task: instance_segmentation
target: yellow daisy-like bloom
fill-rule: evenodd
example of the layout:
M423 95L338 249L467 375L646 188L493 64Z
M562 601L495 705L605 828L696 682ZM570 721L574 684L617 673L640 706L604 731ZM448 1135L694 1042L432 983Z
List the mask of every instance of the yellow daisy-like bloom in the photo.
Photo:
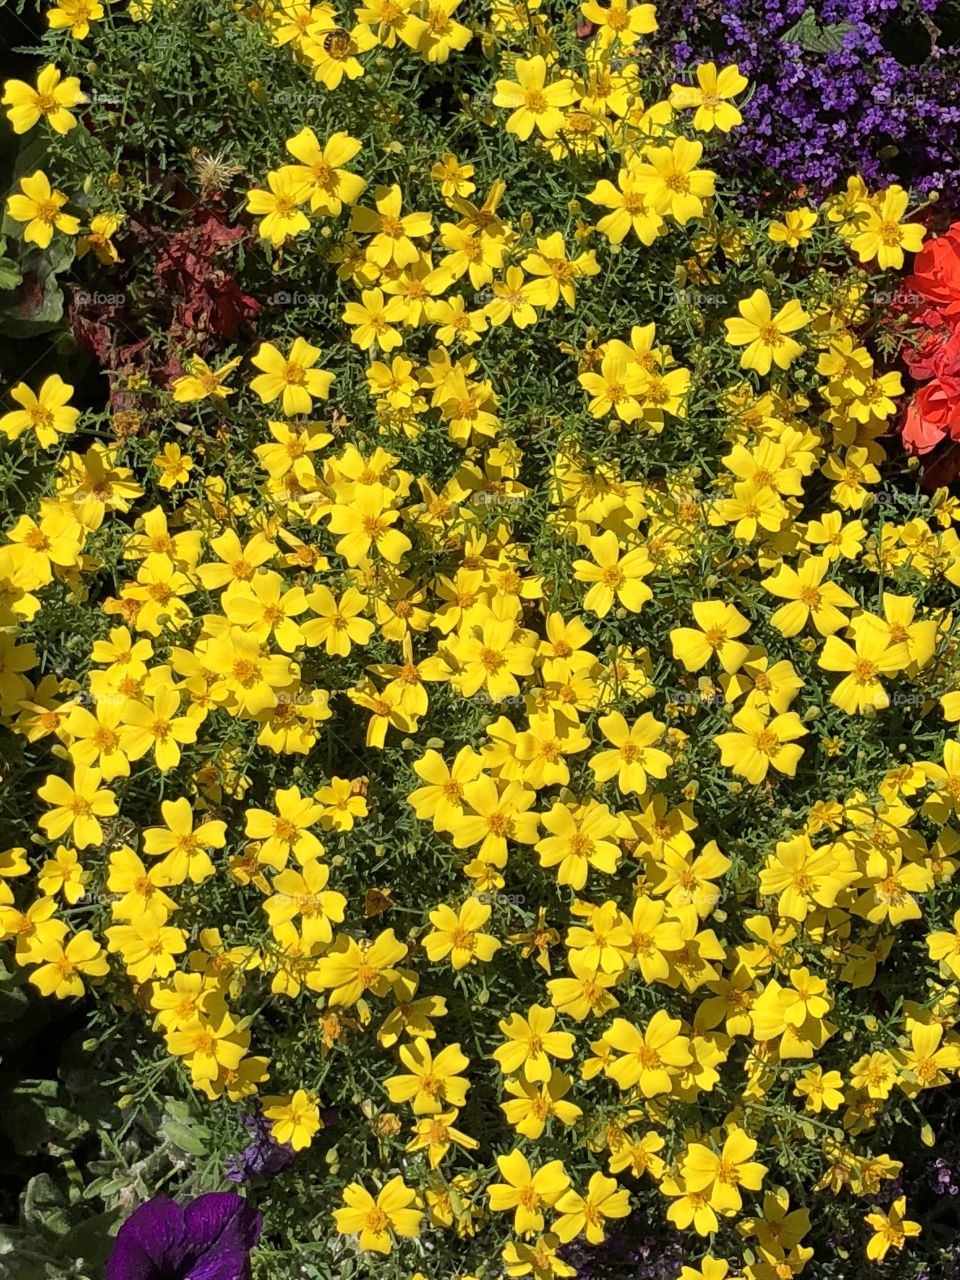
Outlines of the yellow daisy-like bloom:
M768 373L774 363L781 369L787 369L803 351L802 345L788 335L800 329L811 320L798 301L790 299L774 316L769 298L764 290L758 288L750 297L738 304L740 318L726 319L727 341L730 345L747 347L740 358L740 366L762 375Z
M81 413L68 403L74 391L73 386L64 382L58 374L52 374L44 382L36 394L24 383L19 383L11 389L10 396L22 408L6 413L0 420L0 430L11 440L17 440L25 431L32 430L43 449L52 447L62 435L72 434Z
M906 253L917 253L921 248L927 230L919 223L901 223L909 202L909 194L901 188L895 186L886 191L878 208L870 207L859 232L850 242L861 263L875 261L882 270L903 268Z
M714 62L709 62L696 67L697 86L685 86L675 83L671 88L670 105L675 108L696 108L693 123L695 129L702 132L710 132L715 129L725 133L742 123L742 114L728 101L747 89L748 82L736 65L727 66L718 72Z
M908 1239L918 1237L921 1232L921 1224L905 1218L906 1208L906 1197L901 1196L891 1206L887 1212L878 1210L865 1215L864 1221L871 1227L874 1233L868 1242L866 1252L868 1258L873 1261L882 1261L891 1248L899 1251L903 1249Z
M68 198L64 193L53 189L46 175L39 170L20 179L20 192L10 195L7 200L7 213L13 220L26 224L23 235L25 242L36 244L39 249L46 249L52 241L54 230L58 230L67 235L77 235L81 223L77 217L63 213L62 209L68 202Z
M247 210L260 219L259 232L261 238L269 240L273 248L279 248L287 240L309 229L310 221L299 207L311 197L311 184L298 169L291 165L278 171L273 171L267 174L268 190L253 189L247 193Z
M314 398L327 399L334 374L313 367L320 358L321 350L299 337L294 340L288 356L284 357L273 343L262 343L252 358L252 363L264 372L251 382L251 388L266 405L281 397L282 409L287 416L307 415L312 411Z
M563 125L565 117L563 109L573 103L578 95L571 79L559 79L547 85L547 63L540 54L528 59L518 59L515 67L516 81L502 79L497 81L493 104L512 110L505 128L522 140L529 138L535 129L545 138L554 138Z
M80 90L80 81L75 77L61 78L61 73L55 65L47 65L39 71L35 88L19 80L5 81L2 103L7 109L7 116L16 134L22 134L34 127L42 119L46 119L56 134L65 134L76 126L78 120L69 109L87 101L86 95Z
M429 958L433 963L449 957L454 970L460 970L476 962L489 962L502 944L494 937L479 931L490 918L491 907L475 898L468 898L457 911L443 904L430 912L429 917L433 929L421 940Z
M402 1177L398 1175L389 1181L375 1197L358 1183L351 1183L344 1189L343 1196L345 1207L335 1210L333 1216L338 1231L342 1234L357 1234L360 1250L389 1254L394 1244L394 1236L414 1238L419 1235L424 1212L415 1207L417 1203L417 1193L405 1184Z

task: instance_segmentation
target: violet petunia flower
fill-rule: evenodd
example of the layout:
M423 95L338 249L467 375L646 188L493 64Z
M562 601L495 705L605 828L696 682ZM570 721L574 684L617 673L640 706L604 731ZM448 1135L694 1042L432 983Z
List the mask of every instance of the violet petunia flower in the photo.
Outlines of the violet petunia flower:
M122 1224L106 1267L105 1280L251 1280L249 1252L259 1239L263 1216L233 1191L204 1194L182 1207L166 1196L157 1196L142 1205Z

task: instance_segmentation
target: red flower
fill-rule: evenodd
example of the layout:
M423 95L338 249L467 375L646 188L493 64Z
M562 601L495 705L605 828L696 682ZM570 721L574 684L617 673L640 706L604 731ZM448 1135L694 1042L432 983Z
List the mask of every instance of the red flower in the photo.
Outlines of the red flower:
M942 324L938 327L931 326L919 335L913 348L904 352L904 358L912 377L920 381L938 377L946 377L960 373L960 333Z
M916 257L914 263L914 274L908 278L905 285L940 307L946 316L960 316L960 223L954 223L945 234L927 243Z
M921 455L931 452L947 435L960 442L960 379L956 378L934 379L919 390L908 408L902 434L904 444L908 451Z

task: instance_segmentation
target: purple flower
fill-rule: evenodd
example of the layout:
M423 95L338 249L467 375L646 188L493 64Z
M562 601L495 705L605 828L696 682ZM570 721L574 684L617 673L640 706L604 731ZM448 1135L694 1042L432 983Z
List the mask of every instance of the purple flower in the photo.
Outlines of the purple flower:
M122 1224L106 1267L105 1280L249 1280L251 1273L249 1252L259 1239L263 1217L234 1192L204 1194L183 1207L164 1195L155 1197L142 1205Z
M955 201L960 175L955 141L960 117L960 92L955 71L960 50L952 46L958 27L945 0L920 0L923 12L933 17L929 24L904 15L898 0L681 0L677 5L659 7L660 28L651 41L663 60L689 80L694 64L707 61L736 62L752 87L738 104L745 119L732 144L712 158L717 168L764 192L770 185L807 186L816 198L842 187L850 174L858 171L872 188L900 180L925 192L938 188L945 202ZM937 24L946 32L934 39Z
M239 1155L229 1157L226 1176L232 1182L242 1183L255 1176L272 1176L285 1170L293 1164L296 1153L291 1145L277 1143L272 1136L270 1123L263 1116L258 1106L243 1117L245 1125L251 1134L252 1140Z

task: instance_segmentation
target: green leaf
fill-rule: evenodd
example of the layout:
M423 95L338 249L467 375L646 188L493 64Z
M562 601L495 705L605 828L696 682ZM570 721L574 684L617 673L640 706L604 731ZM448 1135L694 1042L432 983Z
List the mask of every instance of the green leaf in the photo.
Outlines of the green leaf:
M41 1173L30 1179L23 1196L22 1215L25 1226L32 1228L46 1236L61 1236L71 1229L67 1202L63 1193L49 1174Z
M0 291L7 291L15 288L21 282L22 274L16 262L6 257L0 257Z
M160 1131L164 1138L180 1150L188 1154L199 1156L207 1153L209 1134L204 1127L195 1123L187 1124L168 1116L161 1124Z
M835 23L822 27L818 24L816 11L811 8L804 11L799 21L779 36L780 42L797 44L802 48L811 52L836 52L842 49L844 36L855 29L852 23L842 22Z
M111 1250L113 1241L110 1229L118 1217L116 1210L101 1212L79 1223L65 1236L58 1249L58 1253L63 1257L82 1258L88 1269L98 1270L105 1262Z

